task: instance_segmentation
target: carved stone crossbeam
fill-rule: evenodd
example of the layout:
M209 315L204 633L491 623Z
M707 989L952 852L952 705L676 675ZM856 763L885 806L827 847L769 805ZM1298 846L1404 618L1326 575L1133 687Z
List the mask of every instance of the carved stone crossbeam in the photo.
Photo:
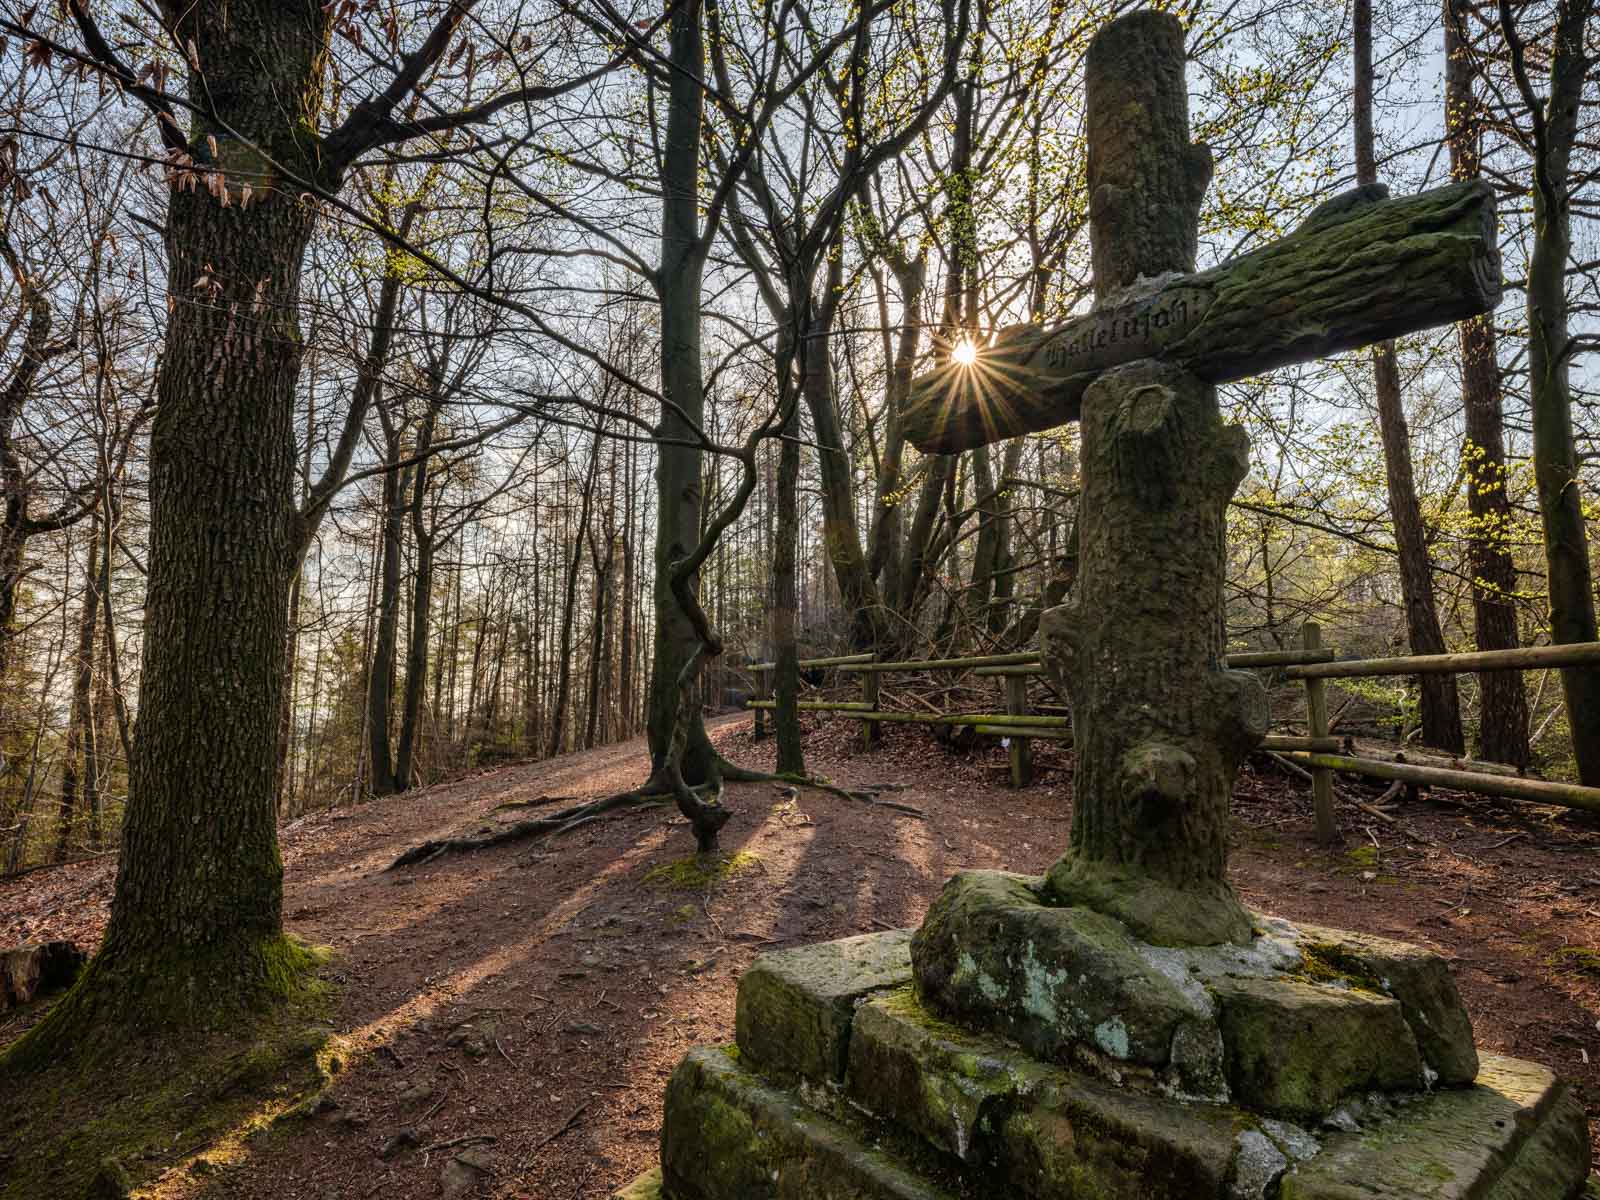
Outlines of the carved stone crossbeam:
M1079 419L1083 391L1105 370L1144 358L1161 358L1213 383L1229 381L1491 311L1502 295L1494 197L1487 182L1472 180L1393 200L1381 184L1353 190L1320 206L1289 236L1204 272L1145 279L1111 293L1090 313L1055 326L1023 325L1004 329L971 368L951 364L917 379L903 421L909 440L925 453L955 452Z

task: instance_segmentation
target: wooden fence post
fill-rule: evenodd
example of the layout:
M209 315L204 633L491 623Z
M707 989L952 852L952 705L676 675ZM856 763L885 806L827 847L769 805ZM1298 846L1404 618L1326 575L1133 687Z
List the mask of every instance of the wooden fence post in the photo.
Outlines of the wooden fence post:
M1012 734L1009 739L1009 758L1011 782L1013 787L1020 788L1031 784L1033 777L1031 739ZM1026 714L1027 694L1027 676L1019 674L1012 674L1005 677L1008 716L1021 716Z
M1323 767L1312 767L1312 792L1317 838L1322 844L1330 844L1338 840L1338 832L1334 814L1333 771ZM1329 731L1325 682L1320 678L1305 679L1308 735L1313 738L1328 737ZM1302 628L1302 646L1309 651L1320 649L1322 644L1320 626L1315 622L1307 621Z
M871 671L862 673L862 701L870 706L866 711L878 711L881 674ZM863 747L870 750L881 744L881 724L876 721L865 721L862 726L863 734Z

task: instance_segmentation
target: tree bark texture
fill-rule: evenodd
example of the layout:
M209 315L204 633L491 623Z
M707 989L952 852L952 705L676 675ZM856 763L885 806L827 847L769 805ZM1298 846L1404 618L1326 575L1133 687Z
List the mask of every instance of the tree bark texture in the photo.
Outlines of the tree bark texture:
M1489 184L1476 179L1393 200L1381 185L1353 190L1322 205L1290 236L1199 274L1169 277L1111 297L1111 303L1057 326L1022 325L1004 329L971 368L942 365L917 378L905 416L906 437L924 453L947 453L1076 420L1084 390L1105 369L1148 356L1176 362L1210 382L1220 383L1493 310L1501 293L1494 196Z
M80 794L89 810L98 806L98 759L96 751L92 701L95 649L100 601L97 593L98 567L98 547L101 525L97 515L91 519L89 542L86 555L85 584L78 615L77 641L73 661L73 686L68 729L64 747L60 795L61 799L54 858L58 863L66 858ZM80 751L85 765L81 781L78 768Z
M1505 486L1506 461L1496 339L1492 315L1485 314L1458 324L1465 437L1463 464L1471 523L1468 538L1468 560L1471 568L1475 644L1479 650L1515 649L1521 644L1516 607L1517 572L1506 538L1511 525L1511 509ZM1452 177L1458 181L1478 178L1481 172L1481 110L1475 94L1473 66L1464 35L1469 0L1444 0L1446 125ZM1529 759L1529 716L1524 677L1516 671L1480 674L1478 758L1525 767Z
M1394 531L1408 641L1412 654L1440 654L1446 649L1437 611L1426 537L1413 474L1409 431L1405 418L1397 357L1393 340L1385 340L1374 346L1374 379L1379 427L1385 462L1388 500ZM1357 184L1371 187L1377 183L1373 113L1372 0L1356 0L1354 12L1354 113ZM1456 679L1446 675L1419 676L1419 701L1423 740L1427 744L1459 754L1465 752Z
M296 555L294 403L302 346L297 314L302 256L315 212L227 133L195 129L192 145L214 132L229 182L229 206L204 188L171 187L164 233L170 301L150 449L150 536L141 693L115 893L102 948L78 985L13 1052L13 1063L48 1056L65 1041L122 1036L134 1019L140 1031L207 1023L243 1004L288 992L308 957L282 939L282 870L276 835L276 719L283 691L289 581ZM191 93L218 107L223 120L281 161L314 174L314 150L302 132L317 125L330 15L321 3L244 0L224 6L189 6L173 16L173 31L201 64L188 81ZM247 207L238 190L243 181L255 192Z
M598 431L593 438L587 470L581 485L580 509L577 527L570 531L572 552L566 564L559 648L557 658L557 690L551 713L551 727L547 757L555 757L563 751L566 732L566 720L570 697L572 666L572 639L575 625L577 585L582 564L585 540L587 536L602 442Z
M1528 270L1527 297L1530 403L1536 486L1544 533L1552 641L1557 644L1596 640L1596 614L1571 410L1569 321L1565 290L1566 270L1571 248L1569 170L1585 71L1584 30L1593 5L1589 0L1569 0L1561 6L1551 72L1551 93L1545 109L1545 154L1535 165L1536 183L1533 192L1534 242ZM1581 784L1600 787L1600 670L1576 666L1561 671L1567 719Z
M774 722L777 744L777 771L803 774L805 770L803 748L797 703L799 681L797 637L798 502L800 463L800 446L794 435L799 420L792 414L781 442L777 482L777 513L772 570L772 634L775 657L774 680L775 709Z
M417 780L416 760L423 696L427 675L427 654L433 586L433 566L436 537L427 520L428 453L431 448L438 407L437 402L431 404L421 424L417 447L419 460L415 468L407 512L415 549L415 563L400 732L397 745L395 771L397 790L409 790Z
M672 11L669 30L669 56L674 68L670 80L662 175L663 199L661 260L656 281L660 300L662 389L677 409L664 409L658 429L666 440L658 446L654 600L656 616L647 728L653 770L659 770L667 759L678 720L689 722L683 733L683 776L691 786L711 779L716 771L714 752L705 733L701 706L680 695L679 676L702 648L691 618L671 591L671 564L687 559L700 538L702 494L702 451L693 443L705 414L700 310L706 249L699 227L699 161L704 95L700 79L705 54L700 0L690 0Z
M842 293L842 254L834 256L829 266L824 297L806 305L812 317L799 345L798 356L801 364L804 396L811 418L817 447L824 536L827 553L840 589L841 602L849 616L849 645L852 650L871 650L876 646L881 604L858 532L851 462L846 452L828 347L838 298Z
M1214 387L1178 364L1147 359L1106 372L1086 390L1082 418L1082 497L1078 508L1082 577L1071 601L1042 615L1039 636L1043 660L1054 682L1071 697L1077 758L1072 844L1047 876L1057 898L1120 918L1140 937L1162 945L1248 942L1251 924L1226 879L1228 803L1238 766L1266 732L1266 693L1254 676L1224 669L1225 506L1248 470L1248 441L1242 429L1222 424ZM1113 22L1095 40L1108 39L1109 51L1089 52L1086 82L1091 142L1120 128L1187 131L1181 28L1172 16L1141 13ZM1123 205L1097 244L1096 257L1112 274L1099 294L1141 276L1182 269L1194 243L1175 236L1155 237L1144 226L1157 221L1195 223L1195 173L1171 165L1201 159L1169 141L1160 162L1141 155L1103 163L1090 182L1116 189ZM1149 211L1149 223L1128 215ZM1135 244L1119 245L1118 230Z
M404 455L399 428L386 425L386 457L391 468L382 477L382 508L380 516L380 569L377 590L377 622L368 674L367 709L367 730L371 771L369 789L375 795L391 795L401 790L396 774L391 738L398 646L399 613L402 578L402 544L411 468L397 468Z

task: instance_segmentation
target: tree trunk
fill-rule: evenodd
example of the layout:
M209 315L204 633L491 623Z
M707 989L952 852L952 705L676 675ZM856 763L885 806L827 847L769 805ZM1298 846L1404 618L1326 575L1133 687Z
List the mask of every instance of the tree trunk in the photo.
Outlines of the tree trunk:
M79 611L77 644L73 660L73 689L62 771L60 812L53 860L61 863L66 857L80 792L78 762L81 749L85 764L82 790L86 808L90 808L89 795L98 791L92 699L96 634L99 613L98 580L98 546L101 523L96 515L91 520L84 589Z
M1468 539L1468 560L1471 568L1475 642L1479 650L1515 649L1520 645L1515 599L1517 571L1506 539L1511 525L1511 509L1505 487L1506 465L1495 327L1491 316L1483 314L1458 325L1465 434L1463 462L1471 524ZM1457 181L1479 178L1481 171L1481 111L1474 90L1474 73L1464 35L1469 0L1444 0L1446 125L1452 175ZM1478 758L1525 767L1529 760L1529 718L1524 676L1518 671L1480 673Z
M408 790L416 784L416 753L423 696L427 677L435 533L426 526L425 511L427 484L427 461L425 457L416 465L408 511L416 555L401 723L396 756L395 777L398 791ZM436 409L430 409L419 434L418 453L425 455L431 443Z
M1214 388L1176 364L1145 360L1107 372L1085 393L1082 430L1084 488L1080 505L1082 577L1071 602L1043 615L1040 648L1052 678L1071 695L1077 760L1071 847L1047 876L1057 898L1116 916L1145 940L1166 945L1249 941L1251 923L1226 880L1228 806L1236 769L1266 731L1266 693L1253 676L1221 668L1225 641L1223 591L1226 504L1248 469L1248 441L1241 428L1222 425ZM1195 227L1206 174L1174 167L1197 159L1189 140L1182 27L1171 15L1145 11L1112 22L1090 43L1086 72L1091 206L1101 227L1095 245L1097 295L1102 299L1141 276L1191 269L1195 243L1162 226Z
M570 694L572 645L576 612L576 592L590 517L602 440L597 430L593 438L587 471L582 486L579 518L576 529L571 532L572 553L566 566L559 649L557 655L557 690L552 712L548 756L554 757L562 752Z
M13 1062L41 1058L59 1045L172 1026L210 1026L236 1006L286 994L308 957L282 937L283 871L277 849L277 715L282 699L290 575L294 560L294 393L301 357L297 308L302 256L315 215L291 188L258 179L253 202L222 207L207 189L170 189L164 241L171 309L157 380L157 410L150 440L150 570L138 725L114 899L103 945L77 986L13 1052ZM316 124L330 15L320 3L256 3L184 9L173 33L193 48L209 82L189 80L204 105L219 104L225 121L279 158L313 175L300 130ZM263 163L216 129L233 182Z
M774 720L777 745L777 771L800 774L806 772L797 704L799 685L798 650L796 641L798 546L798 502L800 463L800 446L795 434L800 421L792 413L781 442L777 480L775 545L772 567L772 636L775 655L774 682Z
M903 520L902 473L905 439L901 414L909 397L915 362L919 351L921 327L919 317L922 293L925 285L925 259L920 256L914 261L902 254L888 258L900 292L901 322L894 346L884 401L884 441L877 474L875 500L868 541L868 570L891 610L899 612L889 593L898 593L897 581L889 576L887 568L900 561L904 524ZM880 318L886 327L887 342L888 311L880 304Z
M606 537L606 550L603 556L591 544L591 556L594 573L594 590L591 620L591 650L587 688L588 701L583 745L586 750L594 747L599 729L599 715L603 705L602 684L602 666L609 627L607 617L610 601L610 581L615 547L608 517Z
M824 538L827 552L849 620L849 643L851 650L871 650L877 645L881 602L863 550L857 526L851 461L845 451L829 348L831 333L842 288L843 252L830 256L823 297L805 304L811 316L797 349L802 365L802 383L817 445ZM800 294L791 294L791 304L804 302Z
M678 721L684 721L682 775L691 786L714 779L717 759L705 732L701 707L691 697L680 704L679 676L698 655L702 645L689 616L672 592L671 564L687 559L700 538L702 494L702 450L694 443L705 413L700 312L706 251L699 226L701 131L704 101L702 82L704 47L701 0L689 0L671 11L669 45L672 70L668 87L667 124L662 170L663 198L661 260L656 279L660 302L660 353L662 389L675 407L663 410L658 428L662 441L658 446L654 603L656 617L647 725L653 772L664 767ZM715 844L716 830L696 828L702 847Z
M233 187L253 172L255 200L223 207L206 188L170 188L164 239L172 301L156 383L158 405L151 434L149 579L139 713L116 887L102 948L72 992L10 1053L10 1063L46 1060L60 1049L175 1025L210 1026L237 1006L280 997L292 988L310 956L282 938L282 870L276 836L277 716L282 698L289 580L294 560L295 395L302 350L297 318L301 261L315 215L294 189L261 175L267 164L219 128L216 141ZM201 64L188 85L233 129L310 176L318 173L302 130L317 127L330 14L320 3L238 2L181 9L172 31Z
M411 469L397 467L404 455L400 430L385 421L387 460L391 468L383 475L380 539L381 549L380 577L376 598L378 612L373 648L368 672L367 723L370 766L370 791L375 795L390 795L402 790L396 776L391 740L402 566L402 542Z
M1409 647L1413 654L1441 654L1446 648L1437 612L1427 543L1413 477L1409 433L1404 413L1394 341L1382 341L1374 347L1374 370L1378 421L1384 453L1389 505L1394 528ZM1371 33L1371 0L1356 0L1354 20L1355 143L1357 183L1362 186L1377 184L1373 122L1373 75ZM1455 676L1425 674L1419 678L1422 737L1427 744L1459 754L1465 750Z
M1569 161L1576 135L1585 71L1584 35L1592 0L1564 0L1558 19L1550 78L1550 95L1544 113L1546 151L1536 166L1533 193L1534 242L1528 270L1527 297L1530 400L1536 485L1543 529L1548 582L1552 642L1559 644L1597 640L1596 615L1581 492L1582 486L1573 431L1570 380L1571 347L1565 281L1571 246ZM1600 669L1572 666L1561 671L1567 719L1581 784L1600 787Z

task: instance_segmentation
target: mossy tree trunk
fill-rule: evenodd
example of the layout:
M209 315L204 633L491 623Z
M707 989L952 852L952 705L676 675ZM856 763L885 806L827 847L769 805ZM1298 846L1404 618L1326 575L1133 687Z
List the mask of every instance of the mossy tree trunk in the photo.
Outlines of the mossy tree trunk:
M297 310L302 254L312 230L315 210L264 172L263 159L219 130L199 128L190 139L198 147L212 134L228 176L227 205L204 184L170 188L164 238L171 298L151 436L149 576L140 699L114 899L103 945L75 988L9 1056L12 1064L50 1058L69 1045L200 1024L292 989L308 957L282 937L281 863L276 835L277 717L283 692L289 582L296 558L294 402L302 349ZM190 91L217 105L222 120L283 163L316 175L302 130L316 128L331 16L316 0L287 4L250 1L172 10L173 33L193 51Z
M1248 939L1249 921L1225 878L1229 797L1239 764L1266 730L1265 694L1253 676L1224 670L1223 577L1226 504L1248 468L1248 442L1241 428L1223 425L1212 386L1175 364L1145 359L1104 373L1085 393L1082 420L1083 492L1079 508L1082 578L1072 602L1045 613L1039 633L1047 667L1072 698L1077 761L1072 845L1048 876L1058 898L1117 916L1147 940L1168 944L1203 944ZM1193 270L1197 210L1209 175L1209 154L1189 142L1182 29L1172 16L1144 11L1110 24L1092 43L1087 60L1090 195L1097 294L1102 302L1142 278Z

